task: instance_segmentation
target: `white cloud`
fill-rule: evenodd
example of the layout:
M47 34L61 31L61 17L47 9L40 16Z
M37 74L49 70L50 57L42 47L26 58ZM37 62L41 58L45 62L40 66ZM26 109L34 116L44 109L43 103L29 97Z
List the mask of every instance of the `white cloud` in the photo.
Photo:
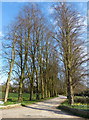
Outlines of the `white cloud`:
M6 83L7 77L8 76L0 75L0 85L4 83Z
M1 31L0 32L0 37L3 37L3 35Z
M54 11L52 7L50 7L49 10L48 10L51 15Z

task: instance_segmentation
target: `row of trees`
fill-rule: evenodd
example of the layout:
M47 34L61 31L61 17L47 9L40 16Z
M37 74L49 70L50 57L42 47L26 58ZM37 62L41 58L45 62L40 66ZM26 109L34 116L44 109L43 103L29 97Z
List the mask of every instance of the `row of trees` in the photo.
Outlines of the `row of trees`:
M29 89L30 96L29 100L33 100L33 96L34 86L36 89L36 99L40 99L40 94L42 99L46 97L55 96L58 94L58 86L63 82L59 82L59 79L60 79L64 80L63 85L66 89L67 96L69 101L69 105L74 103L74 91L77 84L77 86L82 83L84 79L87 74L87 70L81 65L84 63L89 59L85 57L88 55L83 51L83 46L84 42L81 36L83 27L83 20L80 15L80 14L73 10L72 10L70 6L65 3L60 3L53 6L53 13L52 18L54 22L53 21L54 24L49 23L43 15L41 11L38 7L37 5L28 5L23 8L20 12L15 21L14 24L12 24L10 29L5 38L7 48L7 52L5 48L5 56L9 61L9 68L8 77L6 85L6 89L4 102L6 102L8 98L9 88L11 78L13 78L19 83L18 100L22 101L23 88L23 84L30 88ZM58 79L59 76L60 78Z
M21 101L22 101L23 87L24 83L27 87L29 86L30 97L29 100L32 100L33 98L33 90L35 85L36 93L36 99L40 99L40 93L42 99L45 97L56 96L57 94L57 90L58 72L58 67L57 52L55 51L51 30L51 26L48 26L46 21L42 13L38 7L33 5L31 6L27 5L21 10L14 23L11 27L9 32L5 38L8 42L7 44L9 43L7 51L7 56L9 60L9 64L10 68L9 67L8 77L6 85L6 89L4 102L6 102L8 97L9 89L11 78L11 77L15 77L13 78L18 81L19 85L18 100ZM11 51L11 55L10 53ZM13 72L13 76L12 74Z

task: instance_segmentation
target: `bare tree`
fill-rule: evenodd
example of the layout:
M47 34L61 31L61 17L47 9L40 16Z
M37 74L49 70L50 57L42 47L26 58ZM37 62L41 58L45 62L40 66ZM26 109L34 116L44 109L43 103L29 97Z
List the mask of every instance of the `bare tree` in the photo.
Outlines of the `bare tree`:
M72 9L71 6L67 5L67 3L61 3L55 6L54 7L54 18L56 22L55 36L53 36L57 41L59 45L60 55L60 59L63 63L64 67L64 71L66 80L67 88L67 95L69 102L69 104L73 104L74 102L74 86L76 86L76 82L77 84L80 80L80 76L81 77L83 76L82 72L84 72L84 69L82 69L82 64L88 60L89 59L86 59L87 54L85 53L84 55L84 52L82 48L83 44L84 44L83 40L84 40L81 36L82 33L83 35L83 31L82 31L84 26L83 24L83 20L79 13Z
M9 46L11 49L11 58L8 58L8 59L10 63L9 62L10 68L9 69L8 76L6 84L6 88L5 93L4 102L7 102L9 90L11 78L12 73L14 65L15 57L15 49L16 45L15 47L17 38L16 32L16 28L17 29L15 25L11 30L12 31L14 32L7 33L9 34L5 37L8 41L8 39L13 41L9 41L11 42L11 45Z
M53 40L54 42L52 35L52 30L51 25L48 26L49 23L47 21L42 12L37 5L30 5L28 4L22 8L15 20L13 31L9 34L13 37L10 38L12 42L12 44L10 44L12 53L10 65L10 73L9 71L6 87L6 98L5 103L8 97L10 80L13 78L14 79L18 82L18 100L20 103L23 99L23 94L25 87L25 86L30 89L29 90L30 95L29 100L35 99L34 98L34 92L36 95L36 99L40 99L40 94L42 99L44 98L56 96L58 91L56 86L58 85L58 68L57 51L55 50ZM13 76L10 75L13 73Z

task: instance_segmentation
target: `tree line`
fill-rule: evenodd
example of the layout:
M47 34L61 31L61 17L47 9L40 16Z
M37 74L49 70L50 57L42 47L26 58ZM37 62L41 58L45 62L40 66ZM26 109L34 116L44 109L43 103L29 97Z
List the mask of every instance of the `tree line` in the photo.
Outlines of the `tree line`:
M5 37L4 38L6 42L5 44L4 42L4 52L3 56L8 60L8 65L9 67L5 93L4 102L7 102L8 98L10 83L12 80L16 80L18 84L18 100L20 103L23 99L23 86L24 86L28 87L29 91L29 100L33 100L34 92L34 87L35 89L36 99L43 99L49 97L57 96L59 92L60 80L64 80L63 84L66 90L66 94L70 105L74 103L74 91L76 87L77 86L82 83L84 83L85 77L87 74L87 70L83 64L85 64L89 59L86 57L87 55L83 49L83 46L85 42L83 38L82 37L84 25L83 24L83 20L80 14L74 10L71 6L66 3L59 3L57 4L52 6L53 12L52 16L51 16L53 20L53 24L50 23L44 15L38 5L29 5L31 4L26 5L22 8L14 22L11 24Z

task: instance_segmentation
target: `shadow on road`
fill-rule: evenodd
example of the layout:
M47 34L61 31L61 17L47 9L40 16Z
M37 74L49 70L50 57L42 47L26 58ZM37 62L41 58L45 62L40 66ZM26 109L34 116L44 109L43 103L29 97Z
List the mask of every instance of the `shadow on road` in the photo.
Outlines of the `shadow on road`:
M22 107L24 107L37 110L41 110L53 112L57 114L59 114L70 115L72 114L67 113L63 111L63 112L60 110L55 109L53 110L54 109L49 109L41 108L33 107L25 105L22 104ZM47 106L45 105L44 105L45 107ZM43 106L43 105L42 104L42 106Z

